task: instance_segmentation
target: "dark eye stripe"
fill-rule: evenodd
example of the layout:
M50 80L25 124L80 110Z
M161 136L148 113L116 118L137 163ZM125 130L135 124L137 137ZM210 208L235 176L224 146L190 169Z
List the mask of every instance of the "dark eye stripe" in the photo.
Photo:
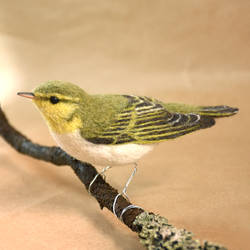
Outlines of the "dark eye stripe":
M50 98L50 102L53 104L57 104L59 101L59 99L55 96L51 96Z

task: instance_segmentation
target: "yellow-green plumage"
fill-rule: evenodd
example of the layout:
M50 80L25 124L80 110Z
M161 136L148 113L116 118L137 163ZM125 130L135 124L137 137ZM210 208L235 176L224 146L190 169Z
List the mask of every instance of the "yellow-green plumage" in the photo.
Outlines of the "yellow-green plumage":
M58 81L49 81L37 87L33 93L27 92L17 93L24 97L31 98L44 117L50 129L52 135L59 146L69 154L79 160L102 166L115 166L135 163L143 156L152 150L155 145L162 141L175 138L192 132L201 129L210 127L215 124L215 118L221 117L230 116L236 113L239 109L226 106L195 106L183 104L171 103L165 103L152 98L129 95L89 95L79 87L70 83ZM124 193L136 170L134 170L123 191Z
M50 81L37 87L33 93L22 92L17 94L26 97L31 98L44 117L57 144L68 153L77 159L99 165L106 165L111 166L128 164L137 162L141 157L153 149L156 144L162 141L175 138L200 129L211 127L215 122L214 118L234 115L239 109L226 106L193 106L184 104L168 103L164 103L153 98L128 95L89 95L79 87L70 83L58 81Z
M232 115L236 113L238 109L225 106L216 106L208 107L171 103L164 103L152 98L127 95L89 95L77 86L72 84L58 81L51 81L37 87L34 91L35 96L34 101L45 117L49 125L54 132L61 134L80 130L81 136L90 142L97 144L114 145L130 143L143 144L150 144L178 137L202 128L206 128L214 125L214 118ZM50 96L56 96L60 101L56 104L50 104Z

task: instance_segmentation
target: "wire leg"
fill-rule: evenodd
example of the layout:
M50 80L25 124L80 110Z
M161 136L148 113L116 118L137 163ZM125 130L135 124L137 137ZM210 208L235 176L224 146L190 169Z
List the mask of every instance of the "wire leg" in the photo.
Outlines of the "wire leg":
M134 169L128 180L125 185L122 192L122 196L123 194L128 201L129 201L129 199L127 193L127 189L129 185L137 171L137 163L134 163Z
M115 212L116 206L117 201L120 195L121 196L123 195L129 202L129 199L127 193L127 189L134 176L137 171L137 163L134 163L134 169L128 180L125 185L123 189L122 193L117 194L117 195L114 200L112 208L113 208L113 212L116 217L117 217L116 210ZM123 210L120 216L121 221L122 220L122 216L128 209L136 207L138 206L132 206L130 207L128 208L128 207Z
M112 167L108 166L104 168L103 168L101 172L96 174L95 176L89 185L88 190L89 194L91 194L91 187L99 175L102 175L105 180L106 175L105 177L104 173L110 168Z

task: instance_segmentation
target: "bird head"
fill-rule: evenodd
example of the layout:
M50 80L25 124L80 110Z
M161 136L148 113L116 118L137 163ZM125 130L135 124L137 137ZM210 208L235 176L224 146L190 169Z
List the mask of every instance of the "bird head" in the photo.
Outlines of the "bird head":
M18 95L31 99L42 114L49 126L54 132L61 133L71 132L81 126L81 120L78 115L81 109L81 105L88 99L88 95L79 87L71 83L59 81L51 81L44 83L35 88L33 92L19 92Z

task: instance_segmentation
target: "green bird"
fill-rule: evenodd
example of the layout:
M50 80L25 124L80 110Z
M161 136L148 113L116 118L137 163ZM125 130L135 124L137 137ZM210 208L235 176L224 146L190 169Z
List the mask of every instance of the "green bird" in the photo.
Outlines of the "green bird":
M176 138L200 129L209 128L215 124L215 118L230 116L236 114L239 109L226 106L194 106L183 104L169 103L165 103L150 97L130 95L89 95L79 87L71 83L59 81L50 81L40 85L31 92L19 92L18 95L32 99L33 102L39 110L45 119L52 135L59 146L69 154L79 160L84 161L103 166L115 166L135 163L143 156L154 148L154 146L163 141Z

